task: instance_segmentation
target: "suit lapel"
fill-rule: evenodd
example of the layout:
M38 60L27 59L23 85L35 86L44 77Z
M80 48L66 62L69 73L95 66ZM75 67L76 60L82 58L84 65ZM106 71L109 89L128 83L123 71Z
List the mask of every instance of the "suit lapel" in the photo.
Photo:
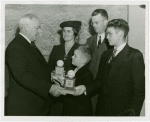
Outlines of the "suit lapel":
M65 55L67 57L65 53L65 47L64 43L60 45L60 48L58 48L58 54L61 60L62 58L64 61ZM66 59L67 59L67 58L66 57Z
M106 46L106 42L107 38L104 38L103 42L100 44L103 45L99 47L102 49L97 49L100 51L97 51L97 56L101 55L103 51L101 51L106 49L104 48L108 48ZM97 40L96 42L96 48L97 46Z
M127 44L121 52L119 52L119 53L114 59L111 63L110 66L111 64L111 68L107 77L107 81L109 81L109 80L113 78L111 77L115 77L113 76L118 74L116 72L124 65L127 60L127 55L129 52L129 47ZM107 63L108 66L108 62L110 57L112 53L112 50L111 53L110 53L106 63Z
M108 63L109 60L112 54L113 50L112 48L111 51L110 49L108 55L107 53L105 64L106 64L105 67L106 65L105 70L105 77L107 77L107 68L109 64Z
M93 44L94 50L93 48L94 52L94 55L95 53L96 57L99 57L100 54L101 56L102 50L105 50L105 47L107 50L108 43L107 45L108 41L107 43L107 38L105 37L101 45L104 45L102 46L98 49L97 46L97 34L94 39L94 44L93 42L94 46ZM102 49L102 48L103 48L104 49Z
M42 54L39 50L38 48L34 48L33 46L34 51L37 55L35 56L41 61L43 61L41 62L47 65L47 63Z
M46 61L39 50L34 48L32 45L31 47L31 45L25 38L20 35L18 35L20 39L19 38L19 43L23 44L28 52L30 53L40 61L44 64L47 65L47 62Z
M71 58L73 53L74 55L74 50L77 46L79 44L75 43L74 44L69 51L68 54L67 53L69 60L70 58L70 56ZM65 47L64 46L64 48L65 48Z
M76 43L74 44L69 51L67 55L65 52L65 44L63 44L65 43L61 44L59 50L60 48L58 56L59 54L60 56L60 58L63 59L64 59L65 55L66 57L65 61L66 60L71 59L69 58L73 56L72 55L74 51L74 49L79 45Z

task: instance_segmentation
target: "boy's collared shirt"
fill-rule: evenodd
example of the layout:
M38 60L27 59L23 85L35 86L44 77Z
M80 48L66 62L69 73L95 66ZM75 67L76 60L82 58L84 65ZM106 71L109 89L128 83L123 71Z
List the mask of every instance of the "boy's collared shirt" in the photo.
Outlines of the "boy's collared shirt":
M116 49L114 48L116 50L117 50L115 54L116 57L118 53L121 52L126 45L126 42L122 44L117 48Z

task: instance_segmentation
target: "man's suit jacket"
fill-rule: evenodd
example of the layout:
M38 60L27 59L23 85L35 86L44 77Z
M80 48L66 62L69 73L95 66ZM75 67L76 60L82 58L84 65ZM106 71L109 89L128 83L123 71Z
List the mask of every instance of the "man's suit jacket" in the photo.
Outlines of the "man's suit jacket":
M63 116L92 116L93 114L92 107L91 96L87 96L84 94L83 94L79 96L67 95L65 97L64 105ZM92 82L93 80L93 76L89 69L88 70L89 65L88 67L89 64L88 64L84 66L77 71L75 75L75 86L84 85L86 85Z
M127 45L123 48L123 49L114 59L110 64L108 64L111 54L112 56L113 49L108 50L103 53L100 64L98 74L94 83L87 86L87 94L91 94L94 90L98 90L99 96L98 95L97 106L97 115L102 116L117 116L122 112L129 109L134 111L135 115L139 115L145 98L145 69L143 57L141 53L141 52L136 49L132 48Z
M93 53L93 57L91 61L90 66L89 68L92 73L94 77L95 80L97 74L100 61L102 53L108 49L112 48L113 47L109 45L108 41L109 40L105 37L102 43L98 49L97 47L97 34L87 39L87 43L92 49Z
M25 38L20 35L13 39L8 46L5 53L5 57L6 63L8 66L10 75L9 76L9 89L6 104L6 115L13 116L35 116L39 115L39 116L43 115L47 115L49 110L50 105L50 101L48 95L49 91L51 87L49 70L48 65L44 58L38 49L35 49Z

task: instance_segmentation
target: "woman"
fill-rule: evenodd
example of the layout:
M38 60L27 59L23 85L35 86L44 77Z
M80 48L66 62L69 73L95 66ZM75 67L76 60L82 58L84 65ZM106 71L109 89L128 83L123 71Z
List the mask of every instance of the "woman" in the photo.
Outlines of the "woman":
M48 62L50 70L51 73L54 69L55 71L55 66L57 65L57 61L59 60L63 60L64 62L64 68L67 73L69 69L70 70L74 70L75 68L75 66L71 64L72 57L74 53L74 49L79 45L75 42L75 39L77 36L80 30L81 26L81 21L66 21L62 23L61 22L60 26L62 29L62 31L63 43L59 45L54 46L50 55L49 62ZM63 108L63 96L58 97L60 98L53 98L53 101L51 115L54 116L60 116L62 112Z

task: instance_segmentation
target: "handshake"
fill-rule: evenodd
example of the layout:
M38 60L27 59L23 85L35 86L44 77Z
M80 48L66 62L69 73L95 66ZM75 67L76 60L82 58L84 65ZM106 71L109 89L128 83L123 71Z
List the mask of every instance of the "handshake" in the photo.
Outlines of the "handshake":
M51 94L55 97L59 97L61 95L66 95L67 94L64 89L66 88L62 88L59 84L53 84L51 87L50 91L48 92ZM73 96L78 96L82 94L86 91L86 87L84 85L80 85L80 86L75 87L75 91L73 95L72 93Z

